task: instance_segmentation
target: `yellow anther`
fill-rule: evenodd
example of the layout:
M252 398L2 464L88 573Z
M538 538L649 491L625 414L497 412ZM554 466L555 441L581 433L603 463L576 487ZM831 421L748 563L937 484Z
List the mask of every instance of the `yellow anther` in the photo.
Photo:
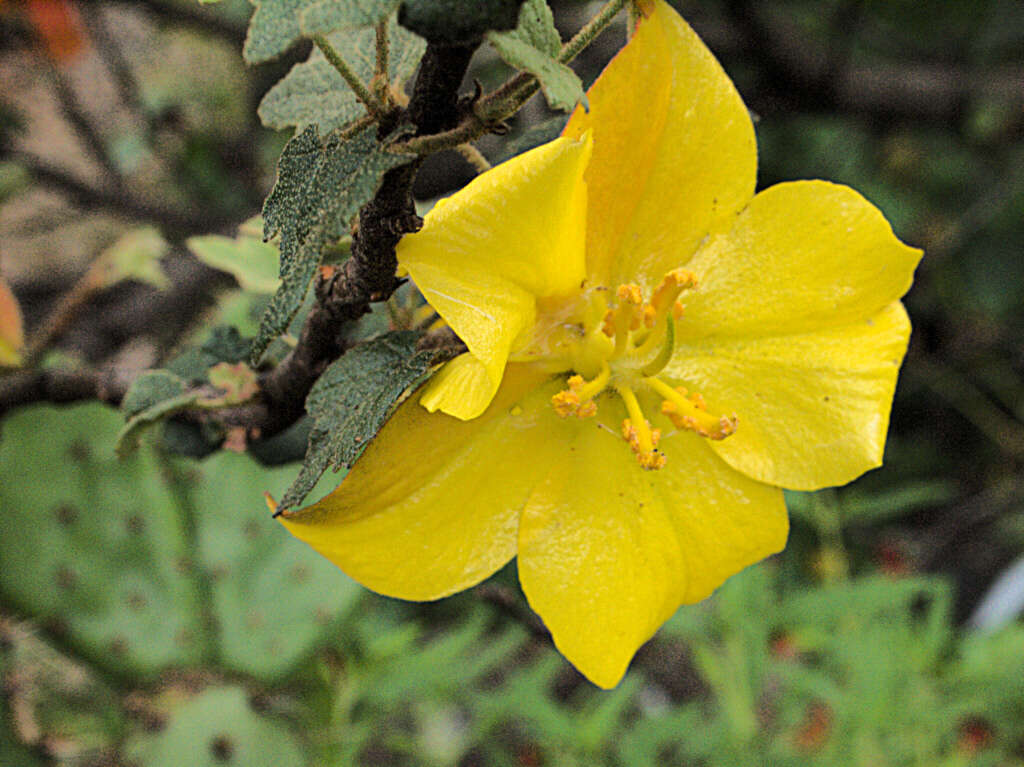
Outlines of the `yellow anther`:
M652 305L647 305L643 307L643 320L644 326L648 328L648 329L653 328L657 320L657 312Z
M643 302L643 297L642 290L639 285L633 284L623 284L618 286L616 292L616 296L620 303L629 304L636 306L640 306Z
M609 366L604 364L600 372L593 380L588 382L581 376L577 374L570 376L567 380L568 389L559 392L552 397L551 402L556 413L563 418L573 415L579 418L585 418L595 416L598 408L592 399L603 391L607 384L611 374Z
M678 320L683 316L684 312L684 308L683 304L679 301L675 301L672 307L672 315L674 319Z
M624 384L619 384L616 388L626 406L629 417L622 422L622 435L636 456L639 463L644 469L653 470L662 468L665 464L667 458L656 448L662 433L657 429L651 429L650 424L644 417L638 401L634 393L630 387Z
M678 428L690 430L709 439L721 440L735 432L738 424L737 416L716 416L707 412L703 397L699 393L687 396L685 388L674 389L655 377L650 377L643 380L664 398L661 410Z
M602 322L601 331L610 338L614 338L616 334L615 322L616 312L612 309L608 309L605 313Z
M697 279L693 273L683 269L677 268L668 272L654 291L651 303L658 311L662 311L670 306L682 291L694 288L697 284Z
M565 418L578 412L580 404L579 396L574 392L567 390L563 390L554 395L551 400L554 410L560 417Z

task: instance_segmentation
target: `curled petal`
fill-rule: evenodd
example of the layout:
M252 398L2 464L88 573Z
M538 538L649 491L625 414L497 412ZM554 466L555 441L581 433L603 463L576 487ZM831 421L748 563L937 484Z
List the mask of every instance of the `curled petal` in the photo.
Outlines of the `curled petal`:
M534 325L536 298L563 295L579 289L584 276L584 226L586 190L581 178L592 148L588 136L580 140L558 139L517 157L480 176L450 198L440 201L426 217L422 231L402 238L397 249L398 260L427 299L463 341L489 377L490 395L496 391L508 358L517 340ZM435 397L440 410L463 419L479 416L490 400L486 396L454 407L458 394Z

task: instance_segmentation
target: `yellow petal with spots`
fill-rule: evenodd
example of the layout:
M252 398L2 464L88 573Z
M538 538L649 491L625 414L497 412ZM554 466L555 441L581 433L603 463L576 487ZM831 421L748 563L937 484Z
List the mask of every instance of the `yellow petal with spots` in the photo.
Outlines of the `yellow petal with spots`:
M758 338L714 339L681 345L661 377L672 378L703 395L711 412L737 414L739 421L735 433L721 441L709 443L712 449L734 468L758 480L792 489L809 490L848 482L881 463L897 375L907 346L911 326L904 309L897 301L874 316L846 326L793 335Z
M479 583L515 555L519 512L530 491L565 448L575 424L556 418L549 405L550 396L563 384L529 366L512 363L491 406L481 417L467 422L425 411L415 397L402 404L336 490L318 503L280 518L285 527L368 588L389 596L417 600L435 599Z
M558 139L517 157L480 176L450 198L440 201L425 219L423 230L402 238L397 249L400 267L408 273L428 301L464 342L487 373L491 394L496 390L515 340L534 325L536 298L567 294L578 289L584 276L584 229L586 190L581 178L592 148L588 137L581 140ZM485 397L451 407L461 396L459 392L439 392L446 382L465 383L465 376L449 376L432 387L438 410L463 419L479 416L490 400ZM475 391L487 388L481 383Z
M594 138L594 154L586 174L589 193L587 241L588 272L598 285L638 282L648 289L657 284L666 272L685 263L708 232L722 228L753 196L756 173L756 144L751 119L737 91L710 51L673 9L659 0L648 18L642 20L632 40L616 56L588 92L589 114L577 107L563 135L577 137L590 130Z
M822 181L801 181L775 185L759 193L737 219L729 232L712 238L686 267L697 275L698 288L684 296L685 313L677 325L677 338L777 335L841 326L870 317L907 292L922 252L901 243L880 211L857 192L845 186Z
M702 600L730 575L784 547L788 528L781 491L736 473L710 450L703 439L688 433L661 440L669 461L660 471L644 471L633 458L623 440L607 430L617 428L617 419L625 414L621 405L605 397L598 406L605 429L589 421L568 453L531 495L522 514L519 535L519 576L530 603L551 631L558 650L595 684L609 689L619 682L635 652L682 603Z

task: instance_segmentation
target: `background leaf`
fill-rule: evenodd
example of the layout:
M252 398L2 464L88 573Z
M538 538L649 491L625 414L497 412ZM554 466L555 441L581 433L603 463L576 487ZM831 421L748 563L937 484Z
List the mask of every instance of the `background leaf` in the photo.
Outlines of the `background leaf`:
M361 206L374 195L386 170L408 162L408 158L386 152L376 137L376 127L371 125L350 136L337 132L330 133L322 144L316 126L311 126L288 142L278 164L278 179L264 206L265 236L269 238L280 232L281 252L280 275L283 283L264 313L259 332L252 347L252 361L256 364L271 340L284 331L298 310L320 263L323 246L347 233L350 224Z
M489 31L487 37L503 60L511 66L528 72L537 78L548 102L552 109L570 112L581 99L586 105L586 98L580 78L567 66L556 60L561 47L561 39L555 27L552 13L545 0L526 0L520 10L517 28L508 32Z
M122 280L133 279L160 289L166 288L170 284L159 263L169 250L169 246L155 226L142 226L127 232L101 254L96 264L102 287L108 287Z
M248 63L255 64L270 60L282 54L294 43L305 35L327 34L341 28L374 25L397 5L397 0L344 0L344 2L316 0L252 0L257 7L251 19L242 55ZM302 28L308 11L310 15L308 22L312 31L306 31Z
M241 226L235 238L216 235L195 236L188 239L186 245L198 259L209 266L230 273L238 282L242 289L256 293L273 294L280 285L279 270L279 251L276 245L263 241L262 237L251 230L258 224L258 231L262 233L263 223L261 217L254 217Z
M243 686L208 688L198 695L183 701L170 699L165 715L167 724L156 732L137 736L126 747L128 758L141 767L217 767L227 764L245 765L249 767L280 767L303 764L304 758L294 738L283 725L269 720L256 713L249 704L249 697Z
M314 49L308 61L298 64L265 95L259 107L259 115L264 125L277 129L294 126L300 131L312 124L318 125L323 135L365 115L367 110L337 71L318 49ZM389 22L389 38L390 44L388 73L392 88L398 90L413 73L425 49L425 42L393 21ZM354 29L336 32L328 36L329 43L340 52L358 77L368 83L373 76L375 68L375 31L371 29Z
M349 29L367 26L373 26L397 8L401 0L348 0L341 2L334 0L316 0L300 13L300 28L305 36L326 35L341 29Z

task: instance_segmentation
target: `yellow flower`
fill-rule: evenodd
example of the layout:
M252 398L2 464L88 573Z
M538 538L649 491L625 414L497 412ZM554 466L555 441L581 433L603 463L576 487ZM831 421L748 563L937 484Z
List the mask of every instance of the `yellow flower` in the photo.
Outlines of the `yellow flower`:
M681 604L703 600L730 575L784 547L788 528L781 487L806 490L846 483L881 462L892 396L910 329L900 298L909 286L921 252L899 243L880 212L850 188L819 181L780 184L755 195L756 151L752 122L736 90L711 54L679 16L660 0L589 92L590 112L576 111L562 137L487 172L431 212L422 231L400 242L399 263L469 348L397 411L336 491L319 503L283 517L286 527L374 591L404 599L433 600L478 583L517 555L521 585L563 654L597 685L611 687L620 680L633 654Z

